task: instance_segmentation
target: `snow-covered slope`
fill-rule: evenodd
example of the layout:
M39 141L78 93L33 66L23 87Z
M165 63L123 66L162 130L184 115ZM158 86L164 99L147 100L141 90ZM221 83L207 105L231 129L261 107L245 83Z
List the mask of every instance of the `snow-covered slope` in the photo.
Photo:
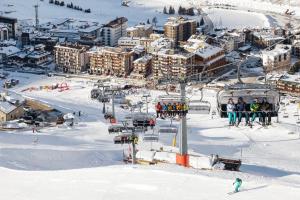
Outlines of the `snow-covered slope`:
M120 6L120 0L86 0L88 1L76 0L72 1L74 5L78 5L84 8L91 8L92 12L93 13L89 14L51 4L46 1L28 0L24 1L14 0L2 0L0 3L0 13L9 16L28 20L33 23L35 14L33 6L38 2L40 7L39 10L39 15L41 23L53 20L59 18L72 18L76 19L97 21L101 23L105 23L113 19L118 16L124 16L129 19L129 23L131 26L140 22L145 22L150 18L150 22L153 17L158 17L158 25L163 25L169 16L162 14L163 7L171 5L177 7L181 5L189 6L189 1L174 0L162 1L154 0L150 1L142 0L132 0L129 7ZM250 26L251 27L263 27L268 26L268 20L264 15L252 12L250 13L244 11L234 10L229 10L216 9L206 11L215 23L219 23L221 18L223 26L232 27ZM235 20L238 16L240 20ZM69 3L69 1L65 1L65 3Z
M191 200L200 199L216 199L221 200L225 199L240 200L267 199L278 200L287 199L296 200L300 194L299 188L281 185L274 183L265 183L250 181L251 182L244 181L242 187L241 192L236 194L227 194L233 191L232 180L227 180L216 178L207 177L199 175L168 172L149 169L140 169L129 167L112 167L76 170L49 172L30 172L16 171L0 168L0 173L1 177L0 182L0 193L1 199L10 200L42 200L81 200L85 199L92 200L155 200L164 199L168 200L175 199Z

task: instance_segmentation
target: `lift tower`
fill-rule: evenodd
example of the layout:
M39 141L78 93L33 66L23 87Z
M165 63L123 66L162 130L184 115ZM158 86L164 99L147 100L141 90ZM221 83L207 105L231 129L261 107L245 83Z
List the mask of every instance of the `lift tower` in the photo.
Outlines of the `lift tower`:
M39 30L39 19L38 10L39 6L37 3L35 6L34 4L35 12L35 29L38 30Z

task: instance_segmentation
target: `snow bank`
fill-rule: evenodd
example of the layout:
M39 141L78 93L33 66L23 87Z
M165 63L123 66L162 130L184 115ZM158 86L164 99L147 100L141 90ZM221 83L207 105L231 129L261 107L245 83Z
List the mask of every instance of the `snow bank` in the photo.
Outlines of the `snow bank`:
M170 152L156 152L155 157L154 155L154 159L158 161L171 163L174 164L176 163L176 153Z
M138 151L136 155L136 158L142 160L146 161L153 162L155 153L156 153L155 151L151 151L141 150L143 151Z
M12 122L6 122L5 125L4 123L2 127L4 128L11 129L20 129L28 127L28 125L24 123L19 123L15 121L10 121Z
M194 168L199 169L211 169L212 167L212 163L210 158L208 157L203 157L193 156L189 156L189 165Z

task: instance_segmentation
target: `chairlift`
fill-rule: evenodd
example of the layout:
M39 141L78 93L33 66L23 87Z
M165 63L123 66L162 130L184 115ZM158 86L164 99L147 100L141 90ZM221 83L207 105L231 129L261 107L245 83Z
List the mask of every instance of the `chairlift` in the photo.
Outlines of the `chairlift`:
M298 115L300 114L296 111L297 112L294 112L293 116L296 117L300 116Z
M101 94L101 90L99 89L92 89L91 92L91 98L93 99L97 99L100 94Z
M110 97L109 96L100 94L97 99L99 100L97 101L104 103L108 103L110 101Z
M209 114L210 112L211 106L210 102L206 101L195 101L191 100L190 102L189 100L189 113L196 114Z
M109 119L113 118L113 114L110 112L106 112L104 115L104 117L106 120Z
M124 126L120 124L115 124L117 125L113 125L109 126L108 130L109 134L113 134L120 133L124 130L125 130L125 127Z
M283 118L288 118L289 116L289 114L285 112L283 115Z
M161 134L176 134L178 133L178 129L177 126L173 125L163 125L159 126L159 128L158 133Z
M124 134L116 136L114 138L114 144L129 144L133 142L137 143L138 139L138 136L130 134Z
M121 104L127 103L126 102L126 97L125 99L126 95L123 93L118 93L114 95L114 103Z
M159 136L155 134L144 134L143 139L144 142L158 142L159 140Z
M133 126L138 127L136 126L141 126L145 127L150 126L150 120L153 119L153 116L149 114L143 113L134 113L132 117L133 125Z
M137 127L132 127L135 133L143 133L147 131L148 130L147 127L141 126L135 126Z
M188 102L186 98L183 102L180 95L161 95L159 96L158 97L156 100L158 104L158 102L163 103L167 103L165 104L172 103L170 104L177 103L186 103Z
M178 105L179 104L189 105L189 100L188 102L187 98L184 100L182 100L181 96L177 95L160 95L156 100L156 106L159 102L163 108L166 104L169 108L169 105L173 105L172 106L171 110L170 108L166 109L168 110L162 109L162 113L164 116L165 117L170 117L172 118L176 116L177 115L182 116L187 114L188 112L188 110L185 110L185 106L180 108L181 109L173 109L174 104Z
M222 119L223 118L227 118L227 103L230 97L231 98L232 98L235 103L237 103L239 97L242 97L243 99L246 103L246 110L250 110L250 105L256 97L257 98L259 99L266 98L269 103L271 104L272 110L272 117L278 116L278 114L280 98L279 92L267 85L259 84L236 84L234 85L225 87L223 90L219 91L217 99L218 107L218 111Z

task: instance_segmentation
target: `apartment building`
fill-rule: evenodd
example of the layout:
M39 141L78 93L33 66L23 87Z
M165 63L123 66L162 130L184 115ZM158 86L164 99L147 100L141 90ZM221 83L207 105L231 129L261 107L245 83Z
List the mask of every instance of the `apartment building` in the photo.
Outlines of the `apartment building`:
M126 32L128 19L124 17L119 17L121 18L116 18L115 20L111 21L107 24L104 25L102 31L101 35L102 35L104 45L107 46L113 46L111 47L117 46L118 42L118 41L121 37L125 37L127 33Z
M142 57L137 59L133 62L133 71L131 75L134 78L144 78L150 75L152 71L152 56L148 55L146 55Z
M196 35L192 35L188 40L183 47L184 50L190 53L196 54L195 55L195 65L193 68L193 73L199 73L204 71L208 71L207 75L213 75L218 70L213 70L218 68L218 67L226 64L225 51L224 49L219 47L210 45L211 44L206 43L205 37Z
M232 32L227 32L223 37L225 40L232 41L233 45L232 47L232 51L235 50L236 50L241 47L245 45L246 38L246 34L244 32L234 31L230 31Z
M64 72L69 73L76 73L76 74L87 70L88 58L87 54L86 53L89 48L88 46L76 44L68 43L60 43L54 47L54 52L55 62L57 67Z
M130 73L133 69L133 61L134 51L132 50L122 48L118 47L95 47L88 52L90 63L90 72L94 74L100 74L98 75L104 74L108 75L125 76L129 75Z
M128 27L126 30L127 34L127 37L150 37L150 36L153 32L153 26L150 24L140 24L132 27Z
M283 71L288 70L291 66L291 45L277 44L275 48L273 50L267 51L269 50L264 50L262 53L263 66L266 70L267 72L276 71Z
M280 78L277 83L277 89L282 93L293 95L300 97L300 76L299 74L297 75L285 75Z
M181 77L186 77L192 75L193 69L193 65L195 62L195 55L192 53L185 53L177 51L173 49L161 49L160 51L151 53L153 57L152 60L152 64L153 76L156 80L157 79L168 76L176 78Z
M18 34L17 27L18 29L18 20L14 18L4 17L5 16L0 16L0 24L1 24L7 27L8 32L8 36L9 40L11 38L16 39L16 38Z
M225 50L222 48L215 46L210 45L206 43L203 43L203 45L193 53L195 53L195 59L196 67L194 67L194 72L197 73L204 72L203 76L204 75L210 76L214 76L217 72L222 70L224 68L218 68L226 64Z
M166 38L172 39L175 43L177 45L178 45L180 41L185 41L189 39L191 35L195 34L196 32L196 27L197 25L195 20L190 20L186 18L180 17L170 17L164 26L164 34Z
M269 31L256 31L251 33L251 43L256 46L262 48L266 48L271 46L279 42L284 40L284 37L276 35L273 35L273 33Z

